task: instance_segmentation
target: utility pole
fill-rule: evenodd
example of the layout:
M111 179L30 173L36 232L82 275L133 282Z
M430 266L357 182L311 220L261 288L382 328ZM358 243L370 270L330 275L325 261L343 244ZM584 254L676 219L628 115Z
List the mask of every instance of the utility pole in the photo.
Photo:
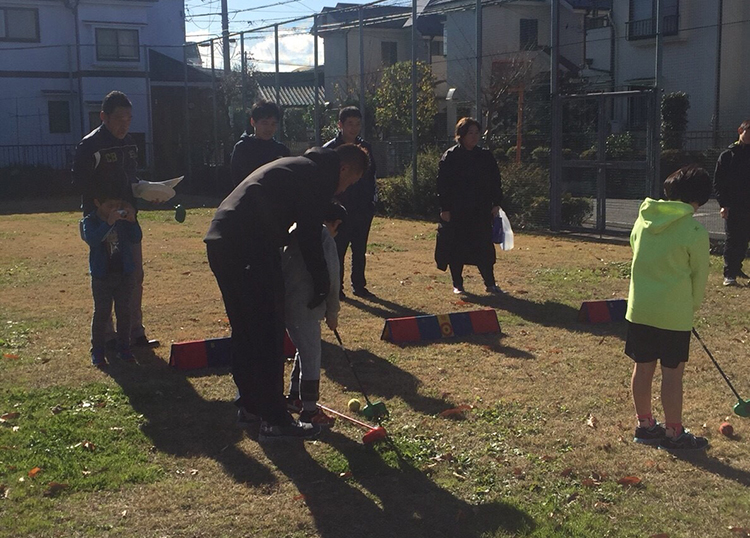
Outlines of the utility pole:
M418 138L417 125L418 127L417 116L417 100L418 96L417 89L417 52L418 54L417 41L418 36L417 27L417 0L412 0L412 17L411 40L411 89L412 109L411 113L412 141L412 183L416 192L417 178L417 160Z
M221 0L221 5L222 35L223 55L224 73L230 73L231 69L230 55L229 32L228 4L228 0Z

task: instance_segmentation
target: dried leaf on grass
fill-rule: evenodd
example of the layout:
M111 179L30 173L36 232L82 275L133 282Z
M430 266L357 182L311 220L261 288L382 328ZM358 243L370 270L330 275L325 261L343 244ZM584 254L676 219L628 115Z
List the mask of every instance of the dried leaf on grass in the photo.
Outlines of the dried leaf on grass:
M649 538L670 538L670 535L667 533L658 533L650 536Z
M28 472L28 476L31 478L33 478L39 474L42 470L40 467L34 467Z
M68 484L61 483L55 482L50 482L47 489L44 492L44 496L50 497L55 496L61 492L69 487Z
M7 422L16 419L20 416L20 412L9 412L2 415L0 415L0 422Z
M463 412L473 409L473 406L467 404L463 404L454 408L448 409L441 412L439 416L444 418L449 417L461 417L465 416Z
M625 486L635 486L641 484L641 478L634 476L624 476L617 481L618 484Z
M750 528L741 527L729 526L728 529L731 532L742 537L750 537Z
M594 415L590 413L587 418L586 425L594 429L596 429L598 425L599 421L598 420Z
M5 359L16 360L20 358L17 354L6 353L2 355Z

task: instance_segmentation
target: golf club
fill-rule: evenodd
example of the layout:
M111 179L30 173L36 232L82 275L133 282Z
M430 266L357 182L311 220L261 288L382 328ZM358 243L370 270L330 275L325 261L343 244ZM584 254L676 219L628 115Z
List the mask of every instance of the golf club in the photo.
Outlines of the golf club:
M738 400L737 404L732 408L735 414L742 417L750 417L750 401L746 400L743 400L715 359L695 329L693 327L692 333L700 343L705 351L724 379Z
M318 407L324 411L344 420L348 421L356 425L364 428L368 430L362 438L363 444L368 445L380 440L386 439L388 435L386 430L381 426L372 426L347 415L341 413L319 403Z
M333 332L343 352L362 393L366 401L366 406L360 411L365 417L378 419L387 416L388 412L385 403L378 401L374 403L371 402L355 369L352 361L336 328Z

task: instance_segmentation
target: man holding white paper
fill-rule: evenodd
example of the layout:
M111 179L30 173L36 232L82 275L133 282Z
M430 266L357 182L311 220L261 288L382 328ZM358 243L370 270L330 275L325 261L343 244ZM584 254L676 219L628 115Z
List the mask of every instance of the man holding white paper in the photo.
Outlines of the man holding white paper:
M117 193L137 215L136 202L133 186L139 182L136 176L138 148L133 139L128 133L132 119L132 104L126 95L119 91L112 91L103 100L100 115L103 124L84 137L77 147L72 170L74 185L82 196L82 207L84 217L95 210L94 197L97 191L104 188ZM158 340L149 340L145 333L142 320L143 266L142 243L132 244L132 256L135 267L135 278L136 282L131 300L131 343L135 346L146 346L155 347L159 345ZM111 320L108 343L115 340Z

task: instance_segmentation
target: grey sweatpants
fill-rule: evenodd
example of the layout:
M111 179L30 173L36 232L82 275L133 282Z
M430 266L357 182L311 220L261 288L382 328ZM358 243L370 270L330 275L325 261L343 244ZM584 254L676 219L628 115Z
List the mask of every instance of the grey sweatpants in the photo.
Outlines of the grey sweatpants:
M287 330L290 338L296 347L295 363L290 380L290 394L299 394L300 399L304 402L316 402L319 398L319 392L321 361L321 332L320 321L311 320L294 323L287 323Z

